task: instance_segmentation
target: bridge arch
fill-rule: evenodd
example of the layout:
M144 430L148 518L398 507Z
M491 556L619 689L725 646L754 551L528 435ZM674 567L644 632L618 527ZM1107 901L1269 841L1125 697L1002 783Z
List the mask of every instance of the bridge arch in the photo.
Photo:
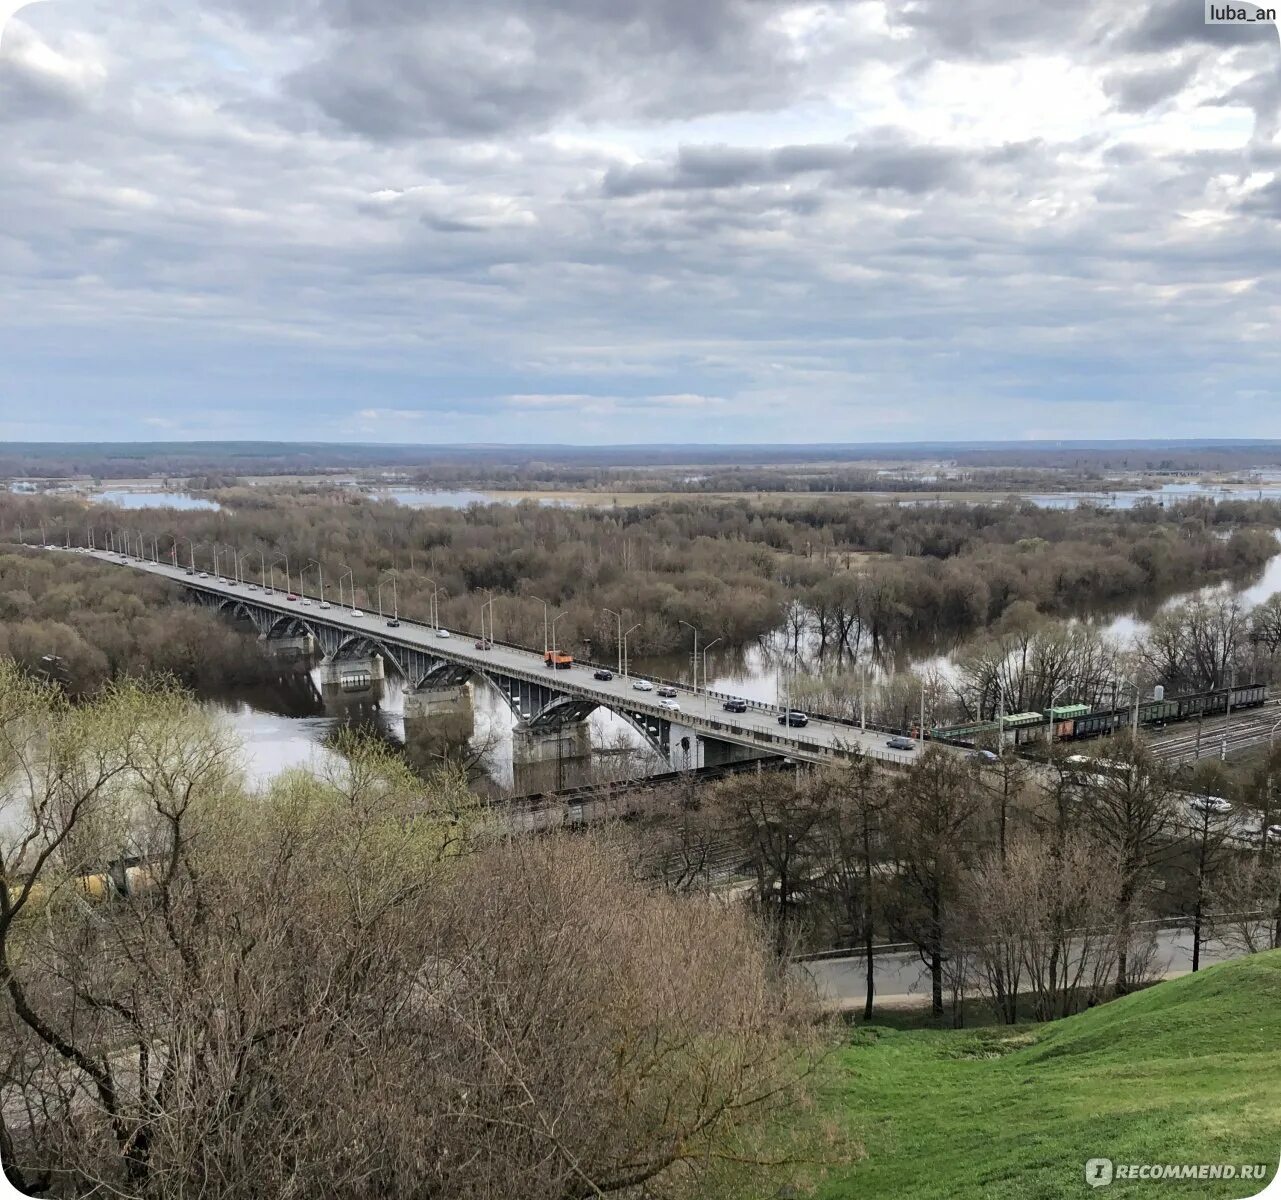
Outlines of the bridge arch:
M625 704L559 691L555 675L538 681L505 676L501 669L489 669L442 658L426 650L391 644L372 631L353 630L333 625L310 612L280 612L238 597L217 598L199 591L195 598L224 613L249 619L264 637L310 636L327 663L348 656L377 654L409 689L460 684L475 677L497 692L517 719L537 730L583 720L598 708L604 708L623 719L655 753L666 760L671 750L671 721L638 711Z
M304 620L292 614L282 614L269 620L262 632L268 637L310 636L315 638L315 630Z
M217 612L235 619L242 619L248 622L260 633L265 634L272 620L268 611L237 598L228 598L219 603Z
M535 729L550 729L558 724L585 719L598 708L603 708L624 720L657 755L666 760L670 747L671 722L636 713L622 706L559 692L552 685L522 685L522 681L510 679L499 672L477 670L473 674L498 693L516 718ZM550 698L539 697L539 693L554 693Z

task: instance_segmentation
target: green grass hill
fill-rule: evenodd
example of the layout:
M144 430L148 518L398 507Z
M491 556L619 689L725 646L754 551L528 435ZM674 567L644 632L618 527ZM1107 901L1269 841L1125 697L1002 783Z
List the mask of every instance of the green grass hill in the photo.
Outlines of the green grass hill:
M1084 1164L1091 1158L1111 1158L1116 1164L1189 1163L1267 1164L1270 1181L1281 1156L1281 951L1215 966L1053 1024L971 1030L903 1030L872 1024L852 1031L849 1045L838 1054L823 1106L825 1116L842 1124L864 1149L864 1158L830 1177L818 1194L830 1200L847 1197L905 1200L1054 1200L1072 1196L1125 1197L1246 1197L1259 1193L1265 1181L1120 1181L1098 1189L1086 1186Z

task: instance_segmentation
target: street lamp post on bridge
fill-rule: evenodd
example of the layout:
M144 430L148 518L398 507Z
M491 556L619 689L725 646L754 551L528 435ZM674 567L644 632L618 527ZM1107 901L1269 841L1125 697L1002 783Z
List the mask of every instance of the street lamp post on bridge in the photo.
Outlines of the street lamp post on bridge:
M702 666L703 686L705 693L707 690L707 681L708 677L707 660L708 651L716 644L724 639L719 636L705 645L702 651Z
M433 628L439 630L438 600L439 594L444 591L448 595L446 590L439 587L435 580L426 576L422 576L426 581L432 585L432 592L430 608L430 622Z
M636 623L623 633L621 638L622 646L622 673L625 678L629 673L630 662L627 647L628 639L630 634L641 627L641 623Z
M339 608L343 607L343 589L342 585L344 579L349 579L351 592L350 612L354 614L357 612L355 601L355 597L354 574L351 568L345 563L340 563L344 570L339 580Z
M319 590L319 601L322 606L326 603L325 596L325 589L322 566L316 559L309 559L306 566L315 566L318 572ZM300 571L300 583L302 573ZM306 567L302 568L305 572Z
M544 645L543 652L545 658L550 648L549 631L549 603L544 599L531 594L530 598L534 599L542 604L544 608Z
M381 580L377 586L378 613L381 620L384 616L382 601L383 588L390 582L392 588L393 610L392 619L398 622L397 577L398 573L394 568L385 573L390 577Z
M285 566L286 584L286 593L292 592L291 583L291 574L287 555L281 555L272 560L268 566L271 588L272 593L278 590L275 585L274 572L274 566L283 561Z
M623 617L621 613L606 607L603 611L615 617L617 621L618 635L617 643L618 659L618 666L617 671L620 676L624 675L624 666L623 633L622 627Z
M698 629L688 622L683 620L678 619L678 623L691 629L693 633L693 655L692 659L693 691L698 693L698 643L699 633Z

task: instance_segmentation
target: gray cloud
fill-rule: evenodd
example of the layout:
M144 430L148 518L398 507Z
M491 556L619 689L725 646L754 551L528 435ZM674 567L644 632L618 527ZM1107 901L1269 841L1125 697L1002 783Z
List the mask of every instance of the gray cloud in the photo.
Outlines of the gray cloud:
M925 45L959 57L998 60L1023 47L1054 48L1091 41L1095 36L1108 0L1083 0L1079 3L1064 3L1060 0L1025 0L1017 5L1001 0L890 0L890 23L912 33Z
M888 37L870 4L792 5L773 0L558 0L459 0L168 5L161 0L92 0L32 8L1 66L0 245L0 436L16 436L4 413L21 405L25 435L128 436L146 418L205 434L628 440L678 422L684 437L788 438L798 408L833 437L998 435L1013 411L1042 430L1132 432L1159 417L1164 429L1194 432L1220 399L1273 386L1277 350L1250 331L1281 296L1270 244L1279 203L1258 175L1281 168L1265 122L1241 133L1242 110L1275 111L1276 64L1247 44L1218 44L1147 20L1147 42L1128 45L1142 21L1112 4L1010 6L987 0L890 4ZM1208 96L1185 146L1176 133L1189 96Z
M890 143L855 146L824 144L787 146L772 150L722 146L682 146L672 162L610 168L602 183L605 196L624 197L665 190L711 189L787 182L797 176L822 173L838 186L872 189L891 189L919 195L957 181L964 172L965 155L947 148Z
M1177 96L1195 76L1198 64L1195 60L1189 59L1168 64L1109 74L1103 78L1103 88L1122 111L1141 113Z
M780 0L625 0L604 5L594 0L536 0L518 5L491 0L466 5L448 0L425 9L391 0L357 8L341 0L320 7L336 30L323 54L285 80L289 94L310 103L345 128L372 137L478 136L545 127L557 116L572 112L580 119L598 120L621 116L669 117L765 108L795 94L804 85L804 73L787 38L768 19L787 6Z
M1160 53L1189 46L1203 46L1215 48L1277 45L1277 33L1271 25L1206 24L1204 4L1199 0L1153 0L1146 12L1139 8L1136 18L1112 40L1121 49L1131 52Z

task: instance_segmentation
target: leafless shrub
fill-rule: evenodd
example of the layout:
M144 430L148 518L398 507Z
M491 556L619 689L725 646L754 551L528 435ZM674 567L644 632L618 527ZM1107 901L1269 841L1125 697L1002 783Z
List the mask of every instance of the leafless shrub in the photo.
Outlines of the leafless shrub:
M1020 997L1028 998L1035 1019L1046 1020L1068 1015L1108 994L1120 947L1116 910L1121 880L1117 866L1081 835L1070 835L1061 846L1025 833L1009 843L1004 860L998 853L983 854L967 879L964 925L971 950L972 983L1004 1021L1014 1024L1020 1017Z
M0 806L28 817L0 848L0 1069L0 1149L12 1181L31 1190L159 1198L212 1190L225 1197L584 1197L643 1188L645 1196L692 1194L735 1171L794 1158L767 1122L781 1107L801 1099L818 1042L805 998L788 982L756 921L739 906L667 893L637 880L620 852L589 837L491 839L460 780L440 774L426 787L382 744L356 741L320 775L290 771L259 793L247 792L235 768L235 746L178 693L128 688L77 711L1 667ZM85 872L122 852L141 852L130 893L111 896L101 873L86 885Z

